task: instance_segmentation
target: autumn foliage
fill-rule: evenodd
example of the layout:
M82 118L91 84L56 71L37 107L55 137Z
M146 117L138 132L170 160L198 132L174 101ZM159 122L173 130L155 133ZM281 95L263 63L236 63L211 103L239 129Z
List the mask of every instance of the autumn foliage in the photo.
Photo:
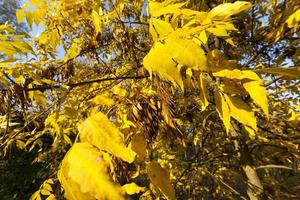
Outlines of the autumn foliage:
M26 197L14 192L16 198L85 200L92 199L260 199L300 199L300 153L299 60L300 56L299 43L300 2L294 0L276 1L244 1L120 0L29 0L16 13L18 23L25 23L32 29L38 29L39 33L34 36L18 32L8 23L0 25L0 135L2 162L21 156L21 152L30 152L31 165L43 163L47 170L33 174L40 183L38 191L33 191Z

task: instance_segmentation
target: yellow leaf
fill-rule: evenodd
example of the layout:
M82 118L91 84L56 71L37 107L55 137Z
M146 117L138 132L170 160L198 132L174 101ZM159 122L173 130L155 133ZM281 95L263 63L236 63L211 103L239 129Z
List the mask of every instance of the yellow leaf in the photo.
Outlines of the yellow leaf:
M245 127L246 132L247 131L249 136L251 139L255 139L256 137L256 131L250 127L246 126Z
M128 94L127 93L126 89L122 88L122 87L120 84L114 87L113 88L112 90L114 94L118 95L119 96L124 97Z
M225 93L230 94L246 94L246 92L243 87L239 82L239 81L232 80L228 79L224 79L223 82L225 84L221 84L220 86Z
M235 15L239 13L252 7L251 3L244 1L236 1L233 3L225 3L221 4L214 8L208 13L208 17L211 18L223 19L226 18L230 17L231 15Z
M26 11L25 17L26 17L27 24L28 24L31 29L33 24L34 19L33 21L33 15L31 11Z
M208 38L206 33L205 30L201 32L199 36L199 38L204 45L207 44Z
M96 34L94 35L98 35L98 34L101 30L101 19L98 13L94 10L92 12L92 20L95 28L95 32Z
M232 38L229 38L225 39L226 42L235 47L236 47L236 45L233 41Z
M177 63L173 61L169 51L165 46L165 45L159 42L155 42L153 46L150 51L144 59L143 62L144 66L149 72L152 77L152 72L158 73L159 76L170 81L175 85L179 85L182 89L183 87L183 82L180 75L179 71L177 67Z
M228 36L228 34L226 30L226 29L219 27L215 27L217 28L211 28L205 29L209 32L212 33L216 36L220 37L224 37Z
M200 75L200 96L202 111L204 111L207 107L209 103L208 101L209 97L207 87L207 81L204 76L202 72Z
M45 199L48 200L56 200L55 196L52 194L50 195Z
M290 112L291 116L288 120L289 121L300 121L300 113L297 113L293 111Z
M226 30L238 31L238 30L234 25L233 23L229 22L221 22L216 25L219 27L223 27L223 25Z
M122 1L118 1L120 2L116 5L118 6L113 6L116 8L110 12L111 13L106 14L107 18L112 20L118 18L119 18L120 14L123 12L125 5L126 4Z
M121 130L126 129L130 129L132 127L136 127L136 125L131 121L126 118L128 118L128 114L126 113L127 114L123 113L125 114L120 114L118 118L119 118L119 119L122 124L120 127Z
M48 196L52 193L50 191L45 189L41 189L40 192L42 195Z
M31 196L29 200L41 200L41 197L39 189L38 191L34 192Z
M256 70L257 72L268 73L278 75L285 76L289 78L300 78L300 66L296 66L298 67L281 68L265 68Z
M0 27L0 32L4 32L4 31L8 33L11 33L15 31L16 29L7 24L1 24Z
M229 107L221 91L217 90L219 91L215 91L214 94L216 106L217 111L219 115L222 120L225 127L226 133L229 133L230 125L230 116L231 118Z
M150 1L149 2L149 13L151 17L158 17L162 15L169 14L173 14L180 13L181 9L179 9L187 3L183 2L185 3L176 3L175 4L176 0L168 0L161 2L156 2L152 0Z
M90 143L98 147L99 149L104 150L118 157L127 162L132 163L135 158L136 153L129 148L125 146L123 139L123 135L115 125L103 113L99 112L94 114L88 118L78 127L81 141Z
M17 23L19 24L23 22L24 20L24 14L25 14L23 9L17 9L16 13Z
M214 72L213 75L217 77L221 77L231 79L241 80L245 79L248 80L254 80L261 81L260 77L254 72L249 70L242 71L237 69L231 70L225 69L217 72Z
M261 107L266 116L268 117L268 101L266 92L265 88L262 84L262 82L258 81L251 81L244 83L243 86L247 92L248 92L250 96L257 105Z
M287 24L289 28L297 27L299 22L300 22L300 9L296 10L292 15L290 15L286 21Z
M166 40L165 48L167 48L169 53L170 53L171 59L172 59L179 64L197 70L204 71L208 71L205 54L202 48L193 41L192 40L176 38L171 37Z
M62 162L61 168L58 173L58 178L62 185L65 191L65 195L68 200L83 200L104 199L111 200L120 199L125 199L124 195L124 191L122 187L116 183L113 182L109 174L110 174L109 167L110 169L111 161L110 156L106 153L99 151L98 149L87 143L75 143L66 155Z
M69 49L68 49L64 58L64 62L68 62L67 61L75 58L80 54L81 50L81 48L80 47L82 42L80 38L75 38L72 42L72 43Z
M162 168L160 164L156 162L151 162L146 165L146 170L148 175L150 179L152 184L158 188L165 196L167 198L172 200L175 199L175 191L172 186L170 182L170 175L168 171L164 168Z
M150 88L144 87L143 87L141 91L142 93L148 96L152 96L157 95L157 92L154 90ZM0 65L1 67L1 63Z
M32 100L34 99L35 101L44 105L47 105L47 101L45 96L44 95L41 91L35 90L37 91L29 91L29 96L31 99Z
M102 105L111 106L115 103L113 99L110 97L108 93L103 93L105 94L98 95L92 99L90 101L95 104L98 105Z
M296 105L294 105L294 109L295 109L294 111L293 109L289 109L289 113L291 116L288 120L288 121L292 121L296 122L300 121L300 113L299 112L295 112L296 109L297 110L299 110L300 106Z
M47 11L47 9L45 8L40 8L36 9L34 12L33 11L31 15L33 22L34 20L34 23L38 25L38 23L39 25L45 16Z
M230 115L238 121L247 126L248 126L254 130L257 131L256 119L254 113L250 107L238 97L229 96L225 95L225 99L229 106L230 110Z
M142 133L139 133L134 135L131 141L131 149L137 153L137 160L140 162L144 160L147 156L147 143L145 138Z
M34 53L31 46L25 42L20 40L16 40L10 43L13 45L17 50L18 48L18 51L16 52L21 53Z
M0 41L0 52L5 54L9 57L14 57L12 56L18 52L18 49L15 47L9 42L4 41Z
M137 185L134 183L128 183L130 184L126 184L122 186L122 187L127 194L130 195L137 194L146 190L145 189L144 187L141 187Z
M202 133L201 132L197 132L194 136L193 140L193 144L196 146L198 143L199 145L199 141L201 140Z
M206 57L201 47L191 40L170 37L164 41L164 43L159 42L155 42L154 45L143 61L145 67L152 75L152 71L156 73L163 78L171 81L174 85L176 84L183 89L183 82L181 78L179 70L177 67L178 65L185 66L198 70L204 71L208 70L206 62Z
M29 0L32 5L37 8L41 8L47 5L47 4L46 0Z
M149 31L152 36L153 40L156 41L159 39L164 37L173 31L173 29L170 23L167 22L159 19L151 18L153 19L150 19Z
M232 70L224 69L226 70L221 70L217 72L214 72L213 75L217 77L221 77L231 79L247 81L243 83L243 88L247 91L255 103L263 109L264 113L268 116L268 104L266 92L262 81L258 75L254 72L249 70L243 71L241 71L237 69Z
M0 67L9 65L16 61L16 59L10 58L9 59L1 61L0 63ZM3 77L2 74L1 76Z
M45 121L45 126L48 127L54 127L52 128L56 131L55 132L59 134L60 132L61 134L61 128L58 123L58 118L56 114L55 113L51 113L50 116L49 114Z

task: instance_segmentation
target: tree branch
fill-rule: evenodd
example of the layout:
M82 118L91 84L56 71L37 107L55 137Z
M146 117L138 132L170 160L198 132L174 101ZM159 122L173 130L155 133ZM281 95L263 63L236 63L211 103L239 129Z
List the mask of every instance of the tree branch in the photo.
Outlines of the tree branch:
M94 83L98 83L106 81L119 80L136 79L136 80L141 79L148 78L149 76L147 75L145 76L133 76L115 77L108 78L96 79L90 80L76 83L72 83L64 85L65 84L55 85L50 85L42 86L31 88L23 88L23 91L31 91L46 90L50 90L60 88L63 86L66 86L72 88L76 87L90 84ZM8 89L1 89L1 91L5 91Z
M262 53L270 46L268 45L266 45L264 46L253 55L242 67L242 69L244 69L250 65L248 64L250 64Z
M270 165L263 165L256 167L256 169L260 169L271 168L277 168L291 170L295 170L293 168L282 165L268 164Z

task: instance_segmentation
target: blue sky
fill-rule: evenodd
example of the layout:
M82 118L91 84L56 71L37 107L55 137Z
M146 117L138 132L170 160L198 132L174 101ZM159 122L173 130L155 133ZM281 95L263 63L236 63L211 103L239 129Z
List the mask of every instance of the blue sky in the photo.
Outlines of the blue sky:
M32 28L31 30L27 24L29 32L27 33L33 38L35 38L36 37L44 31L44 29L42 25L37 25L34 23L33 22ZM63 47L61 46L63 45L61 45L56 48L57 52L57 58L59 59L63 59L64 55L65 55L65 51ZM20 0L21 4L22 5L23 5L27 2L29 1L27 0ZM32 6L30 9L34 9Z

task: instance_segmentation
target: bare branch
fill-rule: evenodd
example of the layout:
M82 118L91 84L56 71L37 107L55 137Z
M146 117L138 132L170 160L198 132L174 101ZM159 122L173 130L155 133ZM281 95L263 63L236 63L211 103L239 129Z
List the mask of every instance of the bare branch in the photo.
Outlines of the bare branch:
M34 87L35 88L23 88L23 91L30 91L47 90L51 90L63 87L64 86L72 88L76 87L90 84L95 83L105 82L106 81L119 80L136 79L136 80L141 79L147 78L150 76L126 76L124 77L113 77L109 78L95 79L81 82L75 83L55 85L50 85ZM1 91L7 91L7 89L1 89Z

